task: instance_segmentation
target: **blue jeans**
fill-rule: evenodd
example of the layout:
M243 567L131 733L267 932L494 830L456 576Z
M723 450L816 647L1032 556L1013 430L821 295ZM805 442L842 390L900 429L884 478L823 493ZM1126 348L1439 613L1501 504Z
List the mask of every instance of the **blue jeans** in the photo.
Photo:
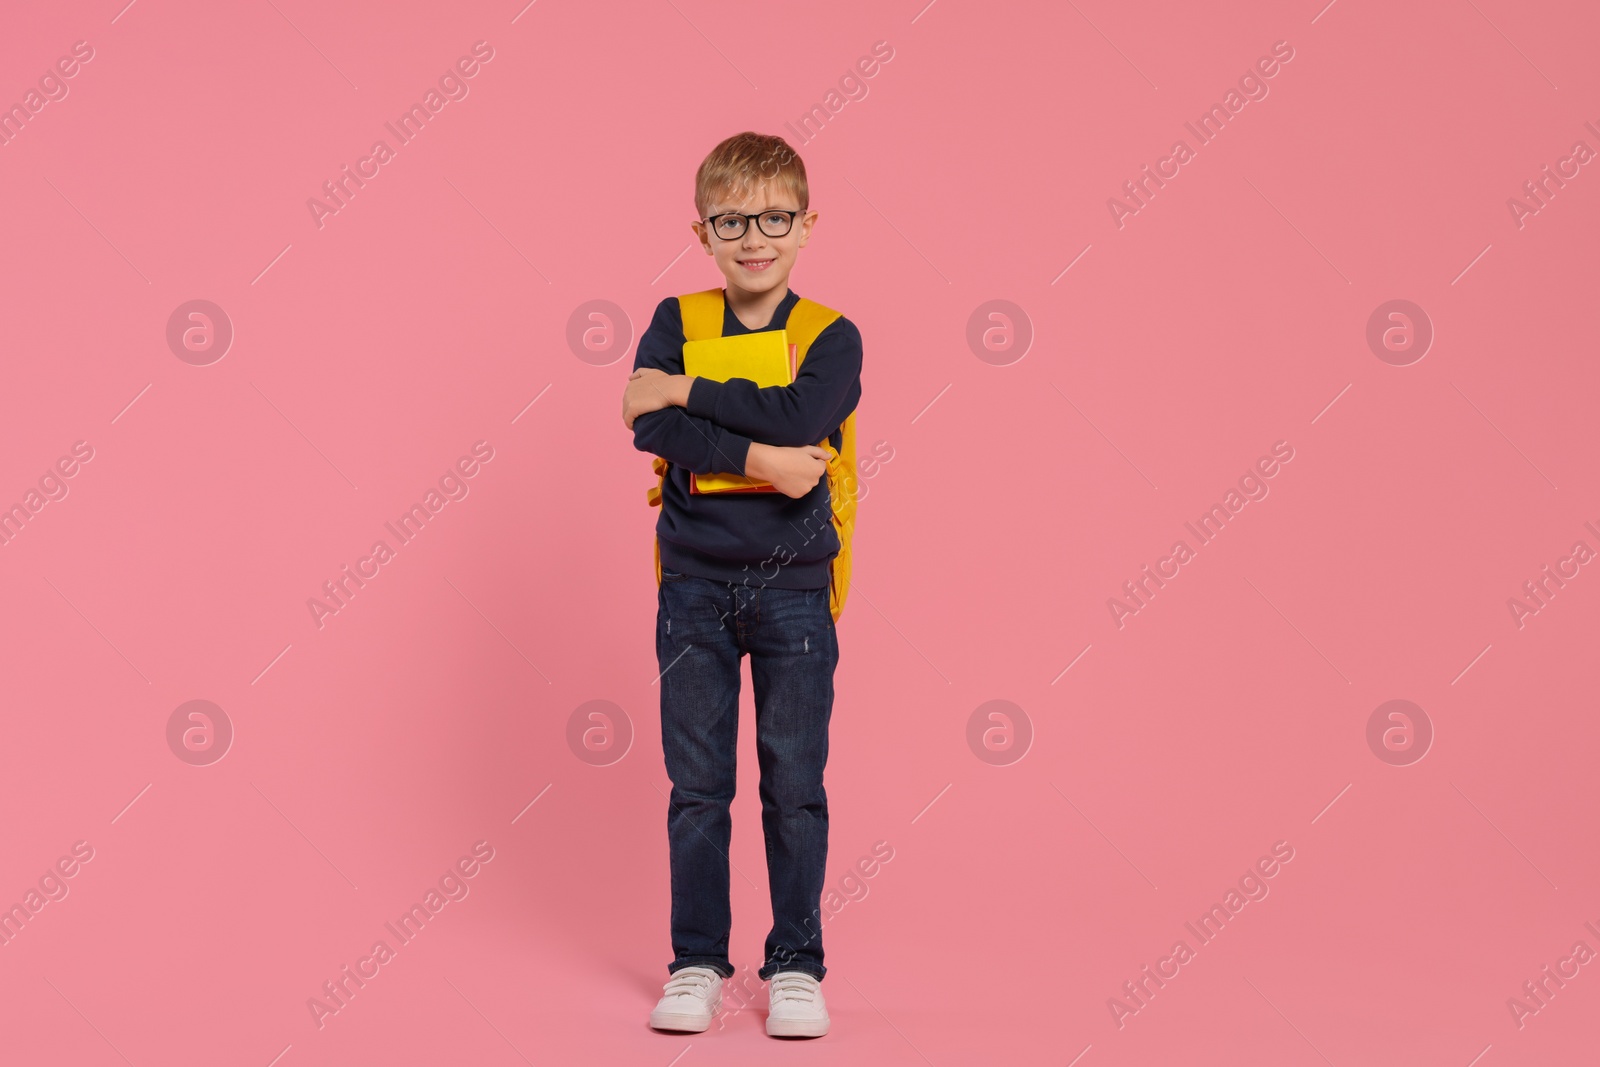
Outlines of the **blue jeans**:
M827 589L789 590L663 572L659 593L656 640L661 692L661 726L666 769L672 783L667 820L670 853L672 973L687 965L706 965L728 978L735 972L729 962L731 801L734 796L741 658L749 652L754 693L762 817L773 920L759 977L766 980L779 970L797 970L824 978L820 901L827 853L828 813L823 783L838 645Z

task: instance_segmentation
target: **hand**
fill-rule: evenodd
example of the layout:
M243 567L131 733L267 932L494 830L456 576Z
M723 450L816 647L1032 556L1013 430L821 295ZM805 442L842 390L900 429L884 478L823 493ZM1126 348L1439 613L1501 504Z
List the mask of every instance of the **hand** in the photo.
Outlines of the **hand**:
M753 441L749 447L745 465L745 476L769 482L779 491L792 498L799 498L808 494L826 473L829 452L817 445L809 445L797 448L773 446Z
M632 371L624 390L622 417L626 428L631 431L635 420L640 415L672 406L663 380L673 377L656 368L645 367Z

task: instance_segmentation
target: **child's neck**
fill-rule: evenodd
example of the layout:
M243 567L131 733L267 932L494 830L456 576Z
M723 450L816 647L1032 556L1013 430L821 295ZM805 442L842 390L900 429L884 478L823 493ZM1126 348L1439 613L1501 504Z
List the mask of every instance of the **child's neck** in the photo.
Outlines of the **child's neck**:
M769 325L778 307L788 295L789 291L786 284L763 293L751 293L730 284L725 287L725 299L738 320L750 330L761 330Z

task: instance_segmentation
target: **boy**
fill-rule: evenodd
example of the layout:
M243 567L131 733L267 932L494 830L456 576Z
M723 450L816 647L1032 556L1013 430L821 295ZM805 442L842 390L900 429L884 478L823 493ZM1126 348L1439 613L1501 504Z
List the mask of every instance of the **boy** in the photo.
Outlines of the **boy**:
M827 850L828 812L823 784L838 646L830 599L830 566L841 545L833 524L826 441L840 451L843 425L859 403L862 347L858 329L841 315L806 301L796 321L836 316L814 337L791 386L759 388L749 380L716 381L683 375L684 311L721 304L721 336L784 329L799 299L786 284L800 248L807 243L818 214L810 209L804 165L782 138L746 132L724 140L703 160L696 177L696 236L727 281L723 292L662 300L639 342L634 370L624 391L623 417L639 449L665 459L657 529L660 569L656 636L665 763L672 786L667 817L672 891L670 979L649 1023L659 1029L704 1032L720 1007L722 982L734 973L728 960L730 803L734 795L741 658L749 653L754 691L762 818L774 921L758 977L770 980L768 1035L817 1037L828 1033L829 1019L819 984L824 975L819 908ZM731 473L771 482L777 492L692 493L694 474Z

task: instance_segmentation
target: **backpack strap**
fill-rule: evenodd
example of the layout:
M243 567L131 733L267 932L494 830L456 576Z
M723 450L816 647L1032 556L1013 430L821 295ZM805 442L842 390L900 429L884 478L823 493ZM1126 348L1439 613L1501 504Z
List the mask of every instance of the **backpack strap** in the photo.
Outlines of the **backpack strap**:
M803 363L810 346L825 328L841 316L839 312L805 298L799 298L791 310L785 328L792 342L797 345L797 369Z
M827 476L830 494L832 521L839 543L839 550L830 564L830 612L836 623L840 617L848 594L852 564L852 538L860 488L856 476L855 413L851 412L836 431L819 444L829 452ZM797 347L797 369L804 360L810 346L825 329L840 317L840 312L801 297L791 310L786 327L790 337Z
M723 290L717 288L678 296L685 340L697 340L721 336L724 313ZM657 484L647 489L647 505L653 507L660 506L662 490L668 466L667 461L659 457L652 457L652 472L658 476Z
M668 466L667 461L659 457L652 457L652 472L658 476L658 484L647 488L647 505L652 507L661 506L662 485Z
M796 368L797 372L804 361L811 345L824 330L841 316L839 312L803 297L791 309L785 328L792 342L796 344ZM827 443L831 446L836 433L831 435ZM833 446L836 453L843 442L840 446Z
M678 296L685 341L715 338L721 336L724 318L724 295L722 289L717 288Z

